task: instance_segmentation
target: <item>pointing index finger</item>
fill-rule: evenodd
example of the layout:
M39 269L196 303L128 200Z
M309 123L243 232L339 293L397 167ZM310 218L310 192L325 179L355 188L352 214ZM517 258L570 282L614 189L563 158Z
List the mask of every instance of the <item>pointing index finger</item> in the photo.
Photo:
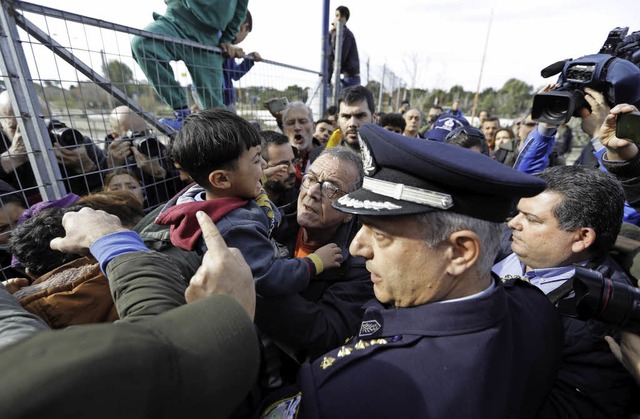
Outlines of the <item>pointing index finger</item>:
M198 211L196 215L200 226L202 230L203 237L208 250L213 252L217 252L221 251L228 250L226 243L222 237L219 231L208 215L202 211Z

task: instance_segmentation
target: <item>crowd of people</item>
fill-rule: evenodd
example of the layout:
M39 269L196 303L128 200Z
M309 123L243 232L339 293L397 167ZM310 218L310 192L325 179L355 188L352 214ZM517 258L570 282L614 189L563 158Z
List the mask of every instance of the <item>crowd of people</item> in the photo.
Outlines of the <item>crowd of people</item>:
M177 102L176 119L166 122L177 131L168 146L156 139L139 116L126 107L116 107L110 115L111 131L102 149L80 134L73 145L60 144L64 126L51 122L51 136L68 195L43 202L33 181L33 169L7 93L0 94L0 110L5 150L0 157L0 242L6 278L0 287L0 417L9 418L51 414L72 417L255 417L276 418L405 417L428 418L629 418L639 412L640 336L624 322L638 314L636 305L620 305L617 323L603 315L619 294L610 292L598 315L586 316L576 278L586 272L634 295L640 240L640 152L635 142L615 135L619 115L638 111L640 94L633 103L617 103L603 91L585 86L580 128L592 138L575 165L566 165L573 131L565 125L535 120L530 112L516 117L510 127L483 110L475 127L457 102L447 109L434 105L426 113L405 101L397 113L376 113L373 93L360 84L358 71L345 62L337 105L317 117L307 104L293 101L275 114L280 130L260 130L234 112L232 96L210 96L222 86L224 71L240 71L207 50L199 60L217 69L194 76L201 109L187 109L167 79L156 89ZM198 41L214 27L218 37L202 43L220 46L229 55L253 26L246 1L212 2L219 14L206 14L202 4L186 10L182 2L167 1L169 10L147 29ZM147 72L184 52L175 46L168 52L142 36L134 38L133 53ZM349 9L339 6L334 24L347 31L346 43L356 42L348 28ZM177 33L183 20L198 24ZM640 67L632 76L640 85Z

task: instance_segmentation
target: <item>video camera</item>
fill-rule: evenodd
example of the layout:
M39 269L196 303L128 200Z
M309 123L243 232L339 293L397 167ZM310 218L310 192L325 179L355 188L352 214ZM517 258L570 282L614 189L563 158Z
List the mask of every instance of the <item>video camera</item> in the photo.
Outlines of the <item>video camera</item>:
M558 307L563 314L583 320L593 319L640 334L640 289L626 283L616 282L604 277L600 272L582 267L575 267L575 274L572 279L575 298L558 301Z
M84 136L78 130L68 127L61 121L52 118L52 119L45 120L50 136L52 143L57 143L63 147L78 147L84 143Z
M163 158L166 154L166 147L152 134L147 131L130 131L122 138L122 141L129 141L141 153L149 157L158 158Z
M628 27L622 28L618 27L611 31L598 54L587 55L575 60L569 59L552 64L541 71L542 77L546 78L561 73L557 81L558 87L551 91L534 95L532 111L532 119L557 125L566 123L574 116L578 116L581 108L591 109L584 97L584 87L590 87L603 93L610 107L614 106L619 103L637 104L640 100L640 30L628 35Z

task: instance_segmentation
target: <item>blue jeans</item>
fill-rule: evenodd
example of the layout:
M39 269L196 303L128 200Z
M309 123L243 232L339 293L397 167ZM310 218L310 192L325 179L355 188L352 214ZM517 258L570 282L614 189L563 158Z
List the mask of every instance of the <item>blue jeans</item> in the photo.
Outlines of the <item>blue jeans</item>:
M341 80L341 87L344 88L351 86L358 85L362 84L361 83L361 81L360 76L344 76Z

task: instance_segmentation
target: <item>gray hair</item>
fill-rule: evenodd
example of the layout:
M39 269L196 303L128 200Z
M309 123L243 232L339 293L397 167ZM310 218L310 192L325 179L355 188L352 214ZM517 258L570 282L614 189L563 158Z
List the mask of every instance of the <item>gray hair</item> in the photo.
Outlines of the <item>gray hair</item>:
M341 146L336 146L324 150L318 157L325 156L329 156L343 163L351 164L356 170L358 176L356 181L352 186L350 192L352 192L362 187L364 174L363 162L360 156L348 148Z
M484 275L489 273L494 263L494 260L498 252L503 232L503 224L494 222L487 221L456 213L443 211L436 211L417 215L418 219L423 225L425 232L425 242L429 248L435 247L450 237L453 233L463 230L469 230L474 232L478 235L481 245L480 256L476 264L478 275Z
M314 124L314 121L313 112L311 108L302 102L298 101L294 101L296 102L290 102L281 113L282 120L283 124L286 122L288 113L293 109L301 108L306 110L309 116L310 121Z

